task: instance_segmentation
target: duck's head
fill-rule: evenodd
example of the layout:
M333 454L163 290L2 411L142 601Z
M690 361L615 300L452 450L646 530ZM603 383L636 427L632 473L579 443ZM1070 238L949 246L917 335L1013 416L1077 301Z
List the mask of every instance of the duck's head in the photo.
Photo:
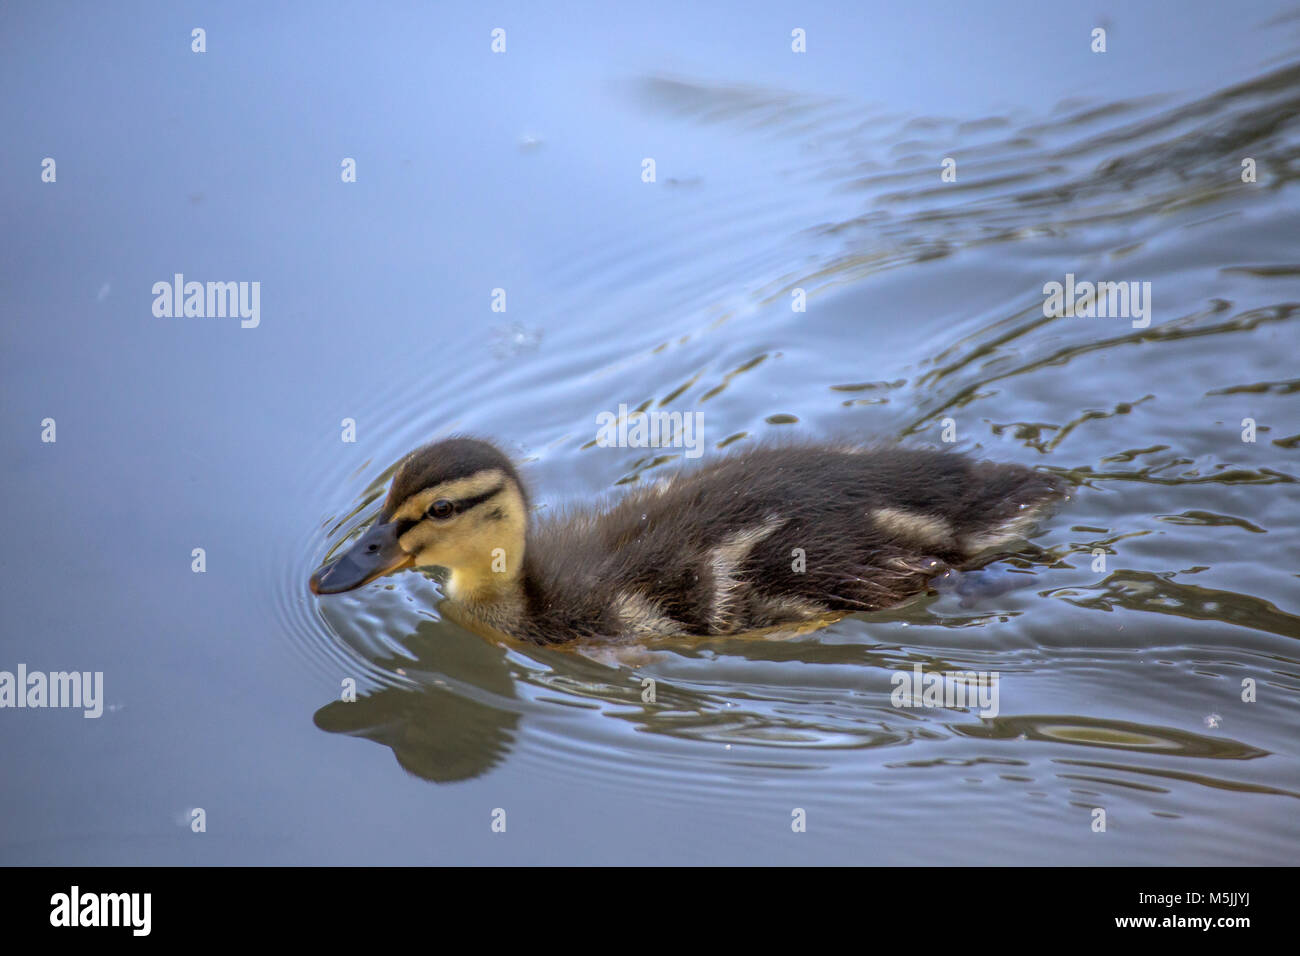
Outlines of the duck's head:
M515 469L503 453L487 442L465 438L452 438L427 445L410 454L398 467L379 518L340 558L313 573L309 588L318 595L352 590L382 576L418 566L441 566L451 571L446 593L453 598L476 599L515 585L521 570L527 521L527 498Z

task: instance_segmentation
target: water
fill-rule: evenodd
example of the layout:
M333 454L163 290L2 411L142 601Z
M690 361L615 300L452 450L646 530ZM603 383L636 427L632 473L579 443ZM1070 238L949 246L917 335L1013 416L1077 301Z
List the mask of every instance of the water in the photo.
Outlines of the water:
M106 710L96 721L69 710L1 711L0 860L11 863L399 863L454 862L1291 863L1300 832L1297 329L1300 294L1300 19L1283 4L1230 15L1216 4L1145 4L1106 18L1007 2L963 12L831 4L792 14L782 5L608 11L568 3L479 14L404 7L353 18L237 4L196 14L6 8L0 33L7 238L0 281L7 512L0 669L104 671ZM306 592L309 572L374 512L395 461L418 443L461 430L493 438L517 460L541 508L594 501L683 464L681 451L595 448L596 415L624 404L705 413L706 458L770 435L856 435L938 445L946 423L971 453L1052 469L1075 484L1073 497L1026 553L939 594L787 639L736 637L582 653L497 646L438 618L436 584L413 573L323 601ZM154 317L152 286L179 271L191 279L261 281L261 321ZM922 668L998 672L1000 712L892 706L892 676ZM1151 283L1151 320L1043 316L1044 284L1066 278ZM788 52L792 27L808 30L809 53ZM507 54L488 52L494 25L507 27ZM1108 28L1108 53L1087 49L1095 25ZM207 29L208 53L190 52L191 27ZM43 157L57 159L57 184L39 181ZM340 183L342 158L357 159L357 183ZM359 701L339 702L343 679L358 681ZM942 158L957 159L957 182L940 182ZM39 441L44 418L57 421L57 443ZM657 182L640 182L644 157L656 159Z

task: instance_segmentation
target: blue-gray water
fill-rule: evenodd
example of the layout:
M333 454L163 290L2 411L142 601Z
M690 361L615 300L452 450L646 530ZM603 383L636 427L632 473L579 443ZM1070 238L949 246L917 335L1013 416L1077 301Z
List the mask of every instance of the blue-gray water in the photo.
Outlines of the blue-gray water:
M1300 299L1300 15L1288 4L1142 3L1103 9L1067 4L587 4L392 5L325 12L319 5L6 5L0 15L1 384L6 546L0 552L0 670L103 671L105 712L0 709L0 863L866 862L871 863L1291 863L1300 833L1300 645L1297 310ZM324 601L307 593L308 573L371 512L393 464L414 445L457 430L495 438L516 458L541 508L591 500L681 465L681 451L594 447L598 413L643 405L704 413L706 459L771 435L852 435L936 446L949 419L962 449L1057 471L1076 486L1029 553L993 570L1025 582L1007 593L941 594L786 640L736 638L664 643L618 656L501 647L438 619L436 585L413 573ZM915 666L999 673L1000 714L891 706L891 676ZM1043 285L1066 277L1152 283L1149 327L1121 318L1043 317ZM179 272L191 280L260 282L260 320L155 317L153 286ZM806 30L807 53L791 52L792 29ZM350 676L361 699L337 701Z

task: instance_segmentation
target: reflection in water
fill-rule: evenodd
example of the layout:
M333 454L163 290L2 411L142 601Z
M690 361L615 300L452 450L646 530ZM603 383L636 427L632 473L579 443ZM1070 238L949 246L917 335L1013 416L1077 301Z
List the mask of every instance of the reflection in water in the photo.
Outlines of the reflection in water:
M513 683L503 650L462 630L424 623L407 645L426 648L430 658L393 669L393 678L404 678L408 686L382 686L358 693L356 701L338 700L317 710L315 725L329 732L365 737L392 749L399 764L411 773L434 782L449 782L477 777L495 765L510 748L520 716L509 704L515 697Z

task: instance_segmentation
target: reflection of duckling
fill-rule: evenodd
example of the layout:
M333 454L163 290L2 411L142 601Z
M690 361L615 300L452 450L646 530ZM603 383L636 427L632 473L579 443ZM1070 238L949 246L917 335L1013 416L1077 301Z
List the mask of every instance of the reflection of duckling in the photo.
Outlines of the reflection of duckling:
M890 606L924 589L933 573L1019 539L1063 488L1057 478L1020 466L975 462L956 453L809 444L757 448L633 491L608 508L529 523L528 497L513 466L497 448L481 440L454 438L424 446L401 462L378 520L340 559L314 573L310 586L317 595L351 590L385 574L416 566L437 565L449 569L444 607L456 619L543 645L594 637L727 634Z

